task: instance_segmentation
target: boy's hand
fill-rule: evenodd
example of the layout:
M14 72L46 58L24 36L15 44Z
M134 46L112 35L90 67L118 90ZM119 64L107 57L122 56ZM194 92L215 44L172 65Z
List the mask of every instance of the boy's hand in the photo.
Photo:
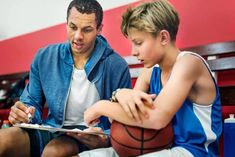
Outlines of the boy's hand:
M85 122L87 126L92 126L92 124L93 124L97 121L98 123L98 119L101 115L98 114L96 108L96 107L99 102L99 101L97 102L85 110L84 115L84 122Z
M30 121L29 115L30 113L33 118L34 116L35 108L31 106L32 107L29 107L25 104L21 103L23 102L17 101L11 108L8 119L9 119L9 120L11 124L22 123L29 123Z
M148 115L146 107L153 108L154 108L153 102L156 97L156 95L154 94L148 94L142 91L137 90L125 89L121 89L116 93L116 97L119 103L128 115L130 117L136 120L137 121L141 121L141 115L142 115L147 118L148 118L149 115Z

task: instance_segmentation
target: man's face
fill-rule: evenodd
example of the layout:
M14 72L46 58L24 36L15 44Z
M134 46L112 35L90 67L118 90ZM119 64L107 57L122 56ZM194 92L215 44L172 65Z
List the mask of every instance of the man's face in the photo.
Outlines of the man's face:
M67 32L68 38L71 44L71 47L73 55L81 55L87 53L89 54L93 50L95 42L96 37L101 31L101 27L97 29L96 18L94 13L90 14L83 14L77 11L75 7L73 7L70 12L67 23Z

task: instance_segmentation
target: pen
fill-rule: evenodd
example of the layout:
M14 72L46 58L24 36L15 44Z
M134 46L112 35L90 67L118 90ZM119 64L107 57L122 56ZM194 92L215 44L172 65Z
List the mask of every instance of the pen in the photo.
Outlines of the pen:
M33 118L31 113L28 113L27 117L28 115L28 119L29 123L31 123Z
M31 123L33 118L32 114L30 113L29 110L31 107L32 106L27 106L27 110L25 110L29 113L27 113L28 118L28 122Z

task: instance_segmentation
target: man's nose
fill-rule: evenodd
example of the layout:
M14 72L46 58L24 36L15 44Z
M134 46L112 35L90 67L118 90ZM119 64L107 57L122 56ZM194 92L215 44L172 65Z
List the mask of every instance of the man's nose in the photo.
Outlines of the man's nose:
M83 39L83 34L81 30L77 30L75 33L74 38L77 39Z

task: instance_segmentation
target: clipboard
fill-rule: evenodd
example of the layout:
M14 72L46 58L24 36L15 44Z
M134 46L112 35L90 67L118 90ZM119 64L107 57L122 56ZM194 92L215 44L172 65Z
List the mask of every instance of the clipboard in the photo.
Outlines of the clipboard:
M31 129L41 130L53 132L53 133L56 132L72 133L86 134L95 135L108 135L107 133L101 132L103 133L99 132L92 132L84 131L80 129L77 128L71 129L62 128L54 127L47 125L32 124L26 123L16 123L18 124L14 124L13 126L22 128Z

